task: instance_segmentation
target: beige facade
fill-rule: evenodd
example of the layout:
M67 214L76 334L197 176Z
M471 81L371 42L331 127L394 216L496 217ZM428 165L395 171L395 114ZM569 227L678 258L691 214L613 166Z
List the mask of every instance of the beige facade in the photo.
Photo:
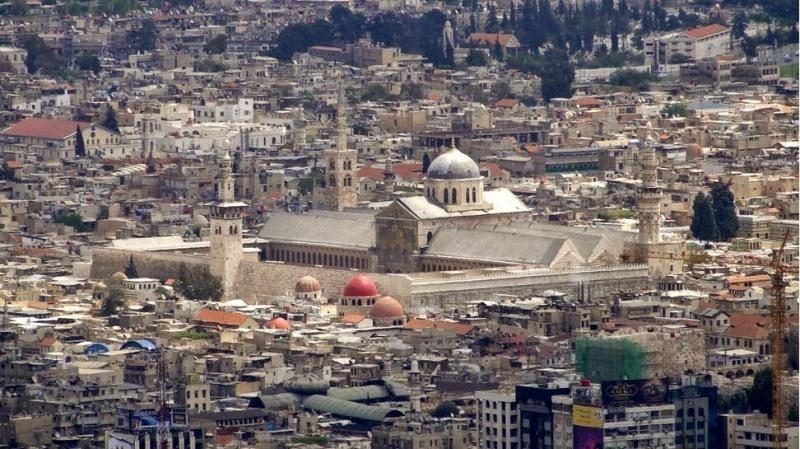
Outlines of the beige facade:
M24 64L27 57L27 52L25 49L13 47L0 47L0 61L5 65L7 70L0 68L0 72L9 71L18 75L23 75L27 73L27 66Z

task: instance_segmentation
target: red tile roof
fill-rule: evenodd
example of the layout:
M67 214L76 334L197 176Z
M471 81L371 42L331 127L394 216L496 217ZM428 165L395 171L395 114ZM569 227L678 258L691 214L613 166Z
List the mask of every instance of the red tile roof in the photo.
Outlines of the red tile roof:
M456 333L457 335L464 336L473 331L476 327L470 324L458 323L443 321L422 319L420 318L416 318L408 321L404 327L407 329L435 329L448 331Z
M210 324L233 327L234 326L241 326L250 317L241 313L221 311L209 309L201 309L194 317L194 321L204 324Z
M35 118L26 118L3 130L0 134L19 137L29 137L49 139L66 139L74 134L79 124L83 130L91 126L91 123L82 122L78 122L70 120Z
M712 24L700 27L689 30L685 32L686 36L696 39L700 39L729 30L729 28L719 24Z
M602 102L596 98L587 96L583 97L579 97L575 99L575 104L580 107L594 107L601 106Z
M56 339L52 337L44 337L40 342L40 346L44 348L48 348L52 346L56 343Z
M501 46L506 47L514 37L514 34L489 33L472 33L468 39L471 43L481 45L495 45L499 42Z
M729 320L730 326L724 331L724 335L728 337L739 338L749 338L764 339L768 338L771 327L771 319L767 317L755 315L738 313L734 313L729 316Z
M507 98L506 99L502 99L497 101L495 104L496 107L501 108L513 108L519 105L519 100L515 99Z
M742 276L730 276L726 278L726 281L729 285L740 284L748 282L756 283L760 282L763 283L767 283L771 281L770 275L766 274L758 274L760 275Z

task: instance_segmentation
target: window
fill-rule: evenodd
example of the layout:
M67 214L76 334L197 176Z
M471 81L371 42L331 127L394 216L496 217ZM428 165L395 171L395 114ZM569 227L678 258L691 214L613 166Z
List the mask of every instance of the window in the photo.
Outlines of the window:
M444 190L443 197L443 203L446 204L450 201L447 200L449 200L448 189L445 188Z
M458 202L457 197L457 192L455 188L452 188L452 203L455 204Z

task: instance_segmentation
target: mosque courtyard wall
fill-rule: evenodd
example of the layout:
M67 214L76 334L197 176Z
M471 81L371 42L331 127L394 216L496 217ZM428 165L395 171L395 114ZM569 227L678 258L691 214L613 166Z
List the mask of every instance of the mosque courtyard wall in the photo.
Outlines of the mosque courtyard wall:
M525 296L540 295L546 290L558 290L578 301L604 298L614 292L648 287L648 266L639 263L604 267L584 267L560 270L538 269L493 268L448 272L399 274L369 273L381 294L396 297L406 308L423 307L443 308L463 306L466 302L493 299L495 294L507 294ZM338 298L345 285L359 271L312 266L300 266L281 263L245 260L240 263L235 296L252 303L265 302L269 297L291 294L298 279L307 275L315 277L321 284L324 296ZM122 271L132 255L140 276L161 279L177 277L180 264L185 263L188 267L209 265L209 255L136 251L107 248L95 248L92 253L92 278L105 278L118 271Z

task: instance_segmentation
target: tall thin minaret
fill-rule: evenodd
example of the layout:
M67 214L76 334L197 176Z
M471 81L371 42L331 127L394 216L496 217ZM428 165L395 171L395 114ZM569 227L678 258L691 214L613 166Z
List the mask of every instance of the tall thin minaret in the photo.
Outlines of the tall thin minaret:
M448 48L455 48L454 41L453 29L449 20L446 20L442 32L442 43L443 47L442 49L444 58L448 58Z
M658 184L657 172L658 164L653 141L648 129L648 135L640 152L640 160L641 164L640 177L642 182L637 191L637 204L639 220L638 241L643 244L660 242L660 203L662 195L662 189Z
M385 163L385 167L383 173L383 178L384 200L390 200L394 192L394 188L396 177L394 172L393 165L391 158L387 158Z
M232 163L229 151L230 147L230 142L226 140L219 164L219 174L217 180L217 200L210 205L210 218L209 222L211 230L210 241L210 273L220 278L223 285L225 298L230 298L234 296L239 264L242 259L242 213L247 204L235 201L235 193L234 180L232 174Z
M358 195L356 174L357 164L357 152L347 148L347 137L348 131L346 109L346 102L343 90L340 90L337 103L336 116L336 139L334 148L324 151L323 156L325 163L325 175L319 178L314 190L314 208L342 211L346 208L355 208L358 203Z

